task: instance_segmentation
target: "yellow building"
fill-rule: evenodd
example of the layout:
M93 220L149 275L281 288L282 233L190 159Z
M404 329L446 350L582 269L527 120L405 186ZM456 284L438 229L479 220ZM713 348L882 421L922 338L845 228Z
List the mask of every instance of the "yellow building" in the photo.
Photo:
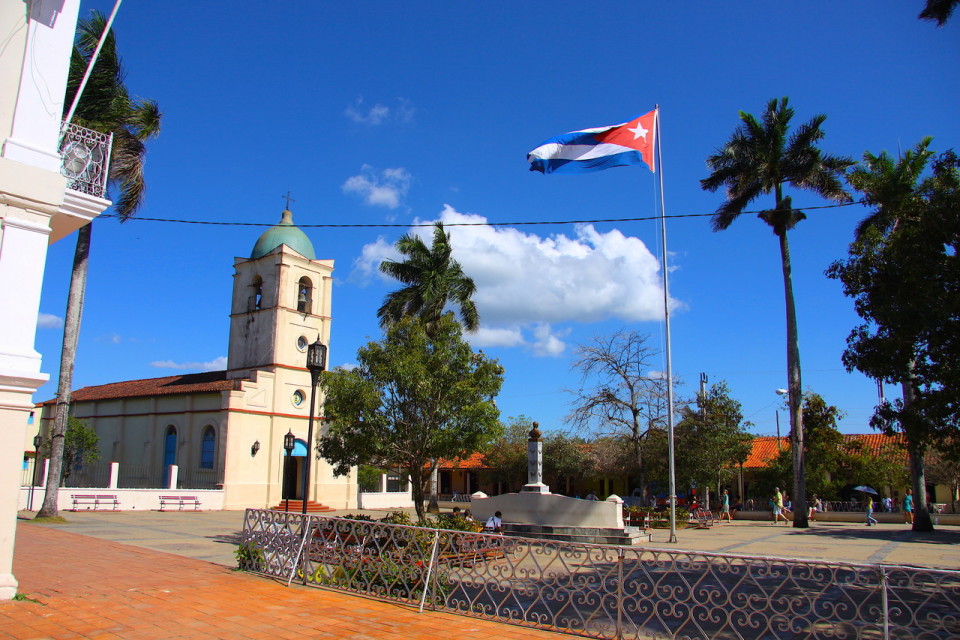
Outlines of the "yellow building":
M302 471L306 457L312 379L305 363L308 345L318 340L329 345L333 260L316 260L313 244L293 223L291 211L284 210L280 223L263 233L248 258L235 258L227 370L121 382L74 390L70 415L86 420L99 436L100 460L119 463L119 486L222 490L222 508L275 507L283 499L300 500L304 495ZM337 479L324 460L312 458L308 498L331 508L356 508L356 472ZM53 417L53 400L43 404L42 429L47 432ZM295 438L295 447L288 457L283 438L290 432ZM322 430L322 421L314 420L313 442ZM170 465L176 465L177 481L170 478ZM318 416L323 399L317 399Z

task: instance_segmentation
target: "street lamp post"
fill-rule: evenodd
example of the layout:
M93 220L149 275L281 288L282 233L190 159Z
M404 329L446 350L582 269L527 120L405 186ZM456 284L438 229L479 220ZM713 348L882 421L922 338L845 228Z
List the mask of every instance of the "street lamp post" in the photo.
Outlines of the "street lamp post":
M40 458L40 448L42 444L42 437L39 432L33 439L34 449L35 450L33 476L29 496L29 501L28 510L33 510L33 504L35 487L38 483L37 478L37 474Z
M290 488L287 482L287 470L289 467L289 463L290 457L295 446L295 436L290 429L284 437L284 442L283 446L286 452L286 461L284 468L282 486L284 490L285 498L285 512L289 512L289 496Z
M325 370L327 346L320 342L319 334L317 340L308 346L307 353L307 366L311 376L311 393L308 424L307 453L305 460L302 479L303 489L302 514L307 514L307 501L309 497L309 482L311 462L313 455L313 447L312 442L316 389L320 372Z

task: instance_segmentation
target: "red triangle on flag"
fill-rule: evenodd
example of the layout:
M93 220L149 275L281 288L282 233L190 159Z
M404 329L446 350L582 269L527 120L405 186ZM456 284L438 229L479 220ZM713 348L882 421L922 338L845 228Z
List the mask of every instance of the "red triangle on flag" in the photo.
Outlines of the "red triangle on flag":
M596 138L599 142L613 144L635 149L641 152L642 159L652 170L654 166L653 154L656 124L656 109L620 126L597 135Z

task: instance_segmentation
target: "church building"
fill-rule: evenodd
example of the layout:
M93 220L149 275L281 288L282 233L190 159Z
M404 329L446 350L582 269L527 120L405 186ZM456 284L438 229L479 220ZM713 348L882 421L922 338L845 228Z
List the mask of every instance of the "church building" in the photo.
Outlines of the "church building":
M309 500L335 509L356 508L357 499L356 472L336 478L326 460L312 458L307 493L301 474L309 452L307 442L312 377L306 366L307 345L318 340L329 346L330 334L333 260L318 260L307 234L293 224L291 211L283 210L281 221L261 235L248 258L235 258L227 370L112 383L78 389L72 395L71 416L83 419L99 435L100 461L119 463L118 487L205 489L223 489L223 509L275 507L285 499L300 501L307 494ZM43 403L43 432L49 433L55 409L53 400ZM313 442L323 431L323 420L314 419ZM289 453L284 447L286 434L293 434L294 448ZM318 395L316 415L322 417L322 399ZM174 464L178 479L169 477Z

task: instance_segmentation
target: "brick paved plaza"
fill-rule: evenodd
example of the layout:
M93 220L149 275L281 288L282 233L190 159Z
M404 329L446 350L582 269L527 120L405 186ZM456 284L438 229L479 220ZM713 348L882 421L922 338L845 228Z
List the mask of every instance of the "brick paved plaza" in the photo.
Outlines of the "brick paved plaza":
M67 525L40 525L23 520L19 525L14 566L21 593L33 600L0 603L0 638L30 639L105 638L404 638L491 638L508 636L515 639L558 638L558 634L441 613L417 613L416 609L320 589L286 585L263 577L232 571L234 540L242 528L243 514L235 512L167 513L150 512L66 513ZM821 523L806 531L758 522L737 522L704 530L681 530L678 545L666 545L666 531L656 531L650 546L737 554L910 564L960 570L960 527L940 527L934 534L915 535L902 524L885 524L868 528L858 523Z

